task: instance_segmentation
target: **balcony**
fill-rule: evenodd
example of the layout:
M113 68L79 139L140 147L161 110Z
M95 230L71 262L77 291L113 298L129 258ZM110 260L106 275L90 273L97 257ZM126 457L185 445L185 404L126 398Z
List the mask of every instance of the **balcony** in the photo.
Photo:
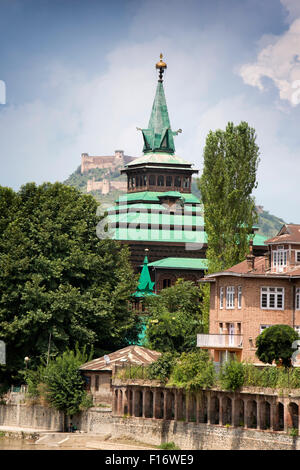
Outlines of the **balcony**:
M197 347L207 349L211 348L222 349L232 349L230 350L238 349L242 349L243 335L233 334L197 334Z

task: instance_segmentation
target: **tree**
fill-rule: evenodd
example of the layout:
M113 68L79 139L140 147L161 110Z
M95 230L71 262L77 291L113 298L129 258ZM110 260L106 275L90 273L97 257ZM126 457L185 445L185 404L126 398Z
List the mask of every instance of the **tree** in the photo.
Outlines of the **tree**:
M99 354L126 346L137 338L140 330L139 319L128 307L130 296L135 286L134 276L129 261L128 249L113 240L99 240L96 235L96 228L99 218L96 214L98 204L91 195L83 195L77 190L59 183L37 186L32 182L22 187L17 193L7 188L0 188L0 338L7 344L7 364L0 379L0 384L5 378L10 381L17 380L19 370L24 367L24 356L30 356L30 367L35 367L39 362L41 357L47 357L50 345L50 357L59 354L67 348L74 349L77 341L80 347L94 345L95 353Z
M206 255L208 260L208 267L210 273L228 268L244 259L248 251L249 239L253 225L257 217L254 200L251 196L253 189L257 187L256 174L259 158L259 149L256 143L256 131L245 122L241 122L237 127L229 122L225 130L210 131L207 137L204 152L204 166L203 173L199 181L199 186L204 206L205 229L207 234L207 241L208 247Z
M85 390L85 382L79 370L79 366L89 359L84 350L82 354L78 349L75 352L71 350L66 350L64 353L53 360L45 367L43 379L46 386L46 395L51 405L57 409L62 411L68 415L72 415L77 413L81 410L91 405L90 401Z
M256 339L256 346L257 348L256 355L262 362L272 364L273 361L286 367L291 367L291 357L295 351L292 347L292 343L298 339L298 333L291 327L287 325L274 325L263 330L261 334Z
M178 279L175 285L169 288L163 289L158 296L149 296L146 300L149 316L147 321L146 334L146 346L155 350L163 352L172 351L183 352L196 346L196 334L203 331L203 323L201 307L201 289L192 282Z

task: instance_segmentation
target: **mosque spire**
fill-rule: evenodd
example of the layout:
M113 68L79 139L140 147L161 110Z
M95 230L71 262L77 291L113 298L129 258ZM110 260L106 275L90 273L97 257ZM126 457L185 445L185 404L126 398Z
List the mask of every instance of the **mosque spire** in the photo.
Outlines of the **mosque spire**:
M177 132L172 132L171 128L163 85L163 75L168 65L162 60L163 56L164 55L160 54L160 59L155 66L158 71L159 69L159 77L150 118L147 129L141 129L144 141L143 153L156 152L174 154L175 148L173 136L181 132L182 132L180 128Z

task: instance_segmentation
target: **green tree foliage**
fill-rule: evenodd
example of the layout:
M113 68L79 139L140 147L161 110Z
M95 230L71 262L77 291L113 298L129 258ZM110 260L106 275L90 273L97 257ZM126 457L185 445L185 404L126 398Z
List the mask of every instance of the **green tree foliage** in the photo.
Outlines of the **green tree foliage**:
M221 370L219 379L222 387L225 390L229 390L233 391L237 390L243 386L245 377L244 363L233 360L225 363L225 364Z
M256 174L259 158L259 151L256 141L255 130L242 121L237 127L229 122L225 130L210 131L207 137L204 152L204 170L199 182L199 187L204 207L205 226L208 246L207 255L209 266L209 272L218 271L229 267L244 259L248 251L248 238L251 233L253 224L257 219L254 200L251 195L253 190L257 186Z
M154 379L159 380L162 382L166 382L170 376L173 369L176 363L177 353L167 352L161 355L157 360L148 366L147 373L149 379L152 380Z
M96 227L99 219L96 215L97 203L92 196L82 194L77 190L59 183L36 186L33 182L23 186L18 193L0 186L0 338L6 342L7 350L7 365L4 371L8 380L15 380L17 371L24 367L24 356L30 356L30 367L35 367L39 362L40 357L46 357L51 333L51 356L60 353L68 347L73 350L77 341L80 347L94 345L96 354L124 347L136 339L139 332L139 322L137 316L128 307L128 301L135 286L133 273L129 263L128 250L113 240L99 240L96 235ZM0 382L5 381L2 375Z
M198 349L187 353L182 353L175 365L168 384L186 388L187 390L191 390L199 388L210 388L216 383L216 375L214 365L207 351Z
M67 350L61 355L52 360L46 365L41 365L34 371L28 369L25 373L29 396L37 398L39 397L44 399L52 406L68 415L72 415L92 405L91 399L87 394L85 390L85 382L79 370L80 365L91 359L91 353L88 357L85 347L81 352L77 346L75 351Z
M286 367L291 367L291 357L295 351L292 347L292 343L298 339L298 333L291 327L287 325L274 325L267 328L256 338L256 355L262 362L271 364L274 360L276 364L281 364Z
M201 308L201 299L202 293L200 288L189 281L178 279L174 286L162 290L159 296L150 296L146 299L149 316L146 331L146 347L163 352L172 351L176 351L180 353L196 346L196 334L203 331L203 324Z

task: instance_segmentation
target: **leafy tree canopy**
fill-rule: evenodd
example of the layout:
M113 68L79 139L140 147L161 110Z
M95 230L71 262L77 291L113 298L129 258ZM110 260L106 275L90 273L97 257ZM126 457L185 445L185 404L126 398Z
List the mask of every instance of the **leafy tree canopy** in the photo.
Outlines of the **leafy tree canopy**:
M178 279L174 286L162 290L159 296L150 296L146 299L149 315L146 331L146 347L162 352L173 351L181 352L192 349L196 344L196 334L203 331L203 322L201 308L201 301L202 292L200 288L189 281Z
M256 141L255 130L242 121L237 127L229 122L225 130L210 131L207 137L204 152L204 167L202 175L199 181L199 186L204 206L205 228L208 239L207 257L209 266L209 273L225 269L243 260L248 251L249 239L253 225L257 218L254 200L251 195L253 190L257 186L256 173L259 160L259 151Z
M85 382L79 370L80 365L92 358L86 354L86 348L81 352L77 347L75 351L67 350L61 355L50 361L48 365L40 365L35 371L27 370L25 375L28 386L29 394L33 397L40 397L48 402L52 406L68 415L72 415L77 413L81 410L93 405L92 402L85 389Z
M52 184L48 183L38 186L33 183L24 185L17 193L7 188L0 187L0 339L4 340L7 346L7 365L2 370L1 383L5 379L16 380L17 371L24 367L24 356L30 356L30 368L39 363L40 358L48 355L49 338L51 333L50 355L57 355L68 347L73 349L78 341L79 347L93 345L97 354L123 347L136 339L139 332L139 324L137 316L128 307L128 300L135 286L133 273L129 263L128 250L113 240L99 240L96 235L96 227L99 219L96 215L97 203L92 196L82 194L77 190L59 183Z
M281 364L288 368L291 364L291 357L295 351L292 347L292 343L299 338L297 332L291 327L287 325L274 325L263 330L261 334L256 339L256 355L262 362L272 364L273 360L277 364Z

